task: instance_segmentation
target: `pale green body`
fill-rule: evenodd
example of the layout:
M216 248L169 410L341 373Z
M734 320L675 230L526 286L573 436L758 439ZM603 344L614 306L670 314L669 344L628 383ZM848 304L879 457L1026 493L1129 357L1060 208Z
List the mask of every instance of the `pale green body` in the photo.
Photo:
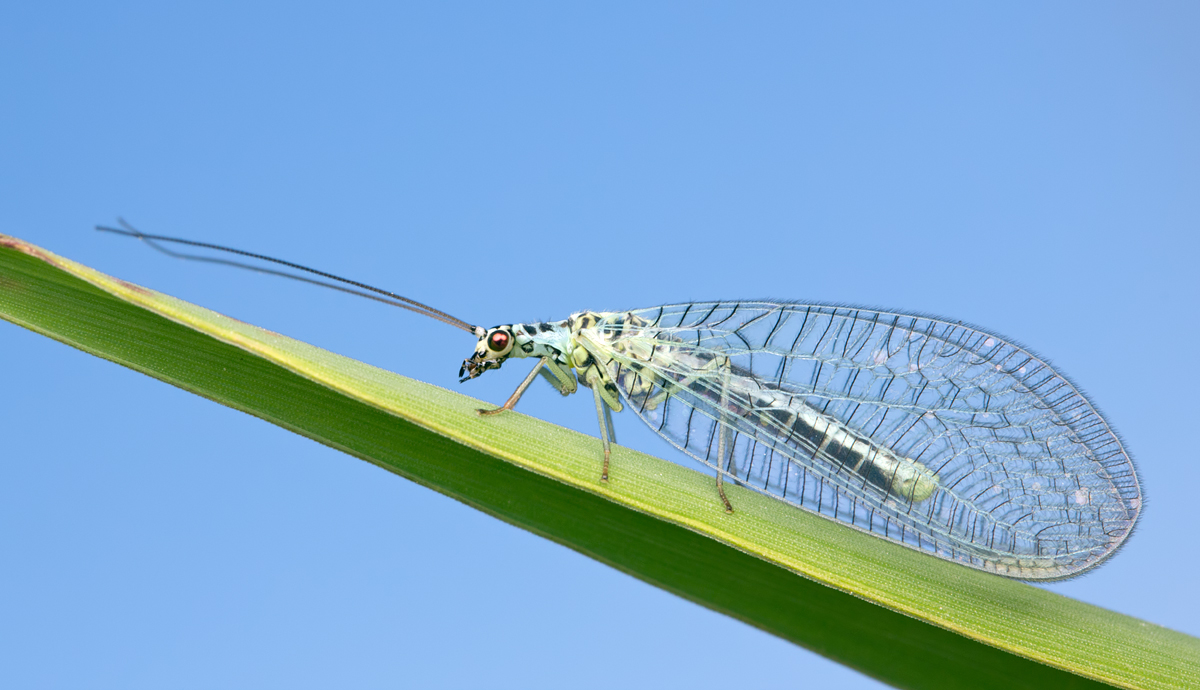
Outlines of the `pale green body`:
M682 343L664 339L643 319L631 313L580 312L561 322L500 326L513 336L513 346L499 361L489 349L487 336L481 337L472 362L480 371L498 367L507 357L540 358L540 362L511 400L513 404L539 372L563 396L577 392L579 384L593 391L607 462L602 476L606 479L610 440L615 438L609 411L623 411L622 391L629 400L638 400L640 410L654 410L674 391L686 388L717 392L712 402L729 417L731 401L747 398L752 389L760 418L770 414L777 421L782 413L790 428L800 427L822 439L813 452L826 455L830 448L841 448L856 458L848 470L873 478L886 491L914 503L928 499L938 486L937 477L919 462L901 457L804 404L762 390L755 380L731 367L728 357L697 351ZM718 483L724 473L732 473L732 458L727 456L728 434L732 429L728 424L718 440ZM663 367L677 374L668 378L654 372Z

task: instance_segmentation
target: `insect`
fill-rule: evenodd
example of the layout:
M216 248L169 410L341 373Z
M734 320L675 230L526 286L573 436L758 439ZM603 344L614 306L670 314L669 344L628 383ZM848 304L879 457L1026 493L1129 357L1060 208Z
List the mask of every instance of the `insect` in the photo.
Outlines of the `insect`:
M471 333L477 339L473 353L462 362L458 375L464 383L515 359L534 359L533 368L502 407L478 411L485 416L510 410L539 375L564 395L591 389L603 445L599 480L608 481L613 430L611 413L630 409L668 442L715 472L716 496L728 513L734 511L724 483L734 482L812 512L936 556L1009 577L1044 580L1074 576L1111 556L1131 533L1141 511L1142 495L1136 469L1115 430L1073 383L1038 356L1010 340L962 323L920 315L843 306L762 301L699 302L617 312L577 312L563 321L479 327L399 295L290 262L217 245L142 233L123 223L124 229L96 228L139 238L174 256L235 265L333 287L415 311ZM238 262L171 252L156 242L184 244L270 262L338 282L342 285Z

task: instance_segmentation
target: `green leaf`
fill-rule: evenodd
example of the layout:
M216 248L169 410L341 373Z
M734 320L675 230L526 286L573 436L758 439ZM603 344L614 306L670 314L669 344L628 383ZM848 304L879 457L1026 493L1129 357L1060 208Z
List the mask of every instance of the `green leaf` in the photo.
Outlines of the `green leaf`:
M927 556L804 512L760 494L726 485L738 512L725 515L708 476L625 448L614 448L611 482L600 484L598 440L516 413L481 419L475 412L481 402L363 364L102 274L21 241L0 235L0 317L329 445L580 552L666 590L749 623L893 685L906 688L971 687L981 688L1088 687L1100 681L1126 687L1200 687L1200 640L1027 585Z

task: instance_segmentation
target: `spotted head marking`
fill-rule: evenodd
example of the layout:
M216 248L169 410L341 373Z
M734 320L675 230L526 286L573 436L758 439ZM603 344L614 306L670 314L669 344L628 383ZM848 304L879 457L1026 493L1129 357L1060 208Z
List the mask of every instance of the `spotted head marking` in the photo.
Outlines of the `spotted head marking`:
M503 325L488 329L476 327L475 332L479 339L472 356L464 360L459 372L460 382L476 378L486 371L500 368L503 363L511 354L517 338L512 325Z

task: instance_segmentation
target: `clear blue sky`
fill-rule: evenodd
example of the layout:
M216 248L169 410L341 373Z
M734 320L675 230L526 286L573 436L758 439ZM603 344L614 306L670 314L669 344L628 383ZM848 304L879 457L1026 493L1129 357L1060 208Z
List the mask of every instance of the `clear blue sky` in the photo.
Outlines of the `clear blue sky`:
M1037 348L1083 385L1120 431L1140 464L1149 501L1139 531L1111 563L1054 591L1199 635L1200 446L1196 443L1200 288L1200 6L1195 3L848 4L605 5L457 3L453 5L199 3L11 3L0 14L0 229L119 276L415 378L501 402L520 379L513 370L458 386L454 374L474 342L454 329L379 305L259 276L170 261L140 246L89 230L122 214L146 231L188 236L283 256L388 287L483 324L561 318L582 308L620 309L699 299L768 297L867 304L935 313L983 325ZM307 440L7 324L0 324L4 395L0 399L0 686L9 687L783 687L875 687L874 681ZM535 387L521 411L595 434L592 401ZM616 416L621 442L674 458L632 415Z

